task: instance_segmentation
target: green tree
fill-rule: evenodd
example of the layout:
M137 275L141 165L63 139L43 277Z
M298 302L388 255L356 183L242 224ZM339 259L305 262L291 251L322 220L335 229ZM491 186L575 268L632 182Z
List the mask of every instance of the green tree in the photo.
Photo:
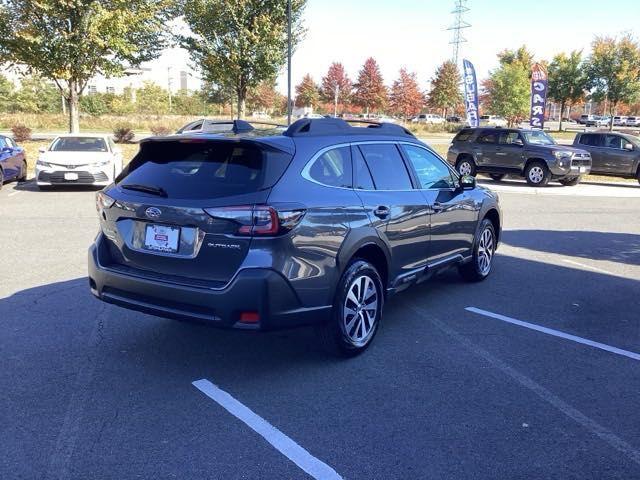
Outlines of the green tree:
M450 61L445 61L436 71L435 76L431 81L431 90L428 96L428 102L431 107L442 110L445 117L449 108L454 109L462 103L463 99L460 87L462 81L458 68L454 62Z
M0 74L0 112L6 113L10 113L12 111L13 103L13 97L15 88L12 82L8 80L5 76Z
M61 98L55 85L37 76L26 76L20 79L20 88L15 91L11 98L12 107L12 111L28 113L56 113L61 111Z
M483 106L491 111L492 114L500 115L506 118L510 127L527 115L530 107L530 83L528 70L519 62L502 64L498 69L492 71L488 80L483 84L485 89L483 100Z
M313 79L310 74L306 74L303 78L300 84L297 85L295 89L296 96L295 101L296 105L300 107L313 107L317 105L319 100L319 88Z
M613 127L613 117L620 102L631 103L640 97L640 47L631 35L625 35L620 40L610 37L597 37L592 44L592 52L586 64L587 85L591 90L591 97L596 101L608 101L609 114L611 114L610 131Z
M586 79L584 75L582 61L582 51L572 51L568 56L563 53L556 55L553 59L548 68L548 92L549 98L560 104L560 124L559 129L562 130L562 121L566 107L569 106L569 116L573 105L583 99L586 85Z
M382 110L386 105L388 101L388 92L382 77L379 66L375 59L370 56L365 62L359 73L357 81L355 85L354 100L356 104L364 108L368 115L370 109L377 110Z
M151 82L145 82L142 87L135 91L135 100L136 110L138 113L153 114L164 114L169 113L169 93L167 90L156 84Z
M197 92L193 93L184 90L180 90L172 99L173 106L172 113L180 115L205 115L206 111L204 97Z
M80 98L80 109L81 111L93 116L98 116L106 114L111 113L110 102L109 103L105 97L109 94L96 93L92 93L94 94L85 95Z
M26 65L29 70L55 82L69 104L69 130L76 133L79 129L79 99L83 93L89 80L98 73L109 75L121 75L126 66L134 66L157 57L164 47L167 33L166 22L175 7L175 1L168 0L0 0L0 60Z
M521 66L526 69L530 68L534 62L534 56L524 45L519 48L515 50L506 49L501 52L497 55L501 65L510 65L517 64Z
M287 2L279 0L184 0L184 18L192 33L180 37L181 43L190 53L191 57L199 66L206 81L225 88L233 88L236 97L238 118L245 117L245 105L248 92L262 81L275 79L279 71L285 63L287 50ZM302 37L303 31L301 24L302 13L307 0L292 0L292 41L295 46Z

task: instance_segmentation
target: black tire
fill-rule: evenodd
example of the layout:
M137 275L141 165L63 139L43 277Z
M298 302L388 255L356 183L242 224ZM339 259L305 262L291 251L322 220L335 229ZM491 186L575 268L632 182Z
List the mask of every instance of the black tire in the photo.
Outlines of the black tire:
M18 182L25 182L27 181L28 171L28 166L26 161L23 161L21 173L20 177L18 178Z
M579 184L581 180L581 177L573 177L575 178L564 179L560 179L559 181L562 185L567 186L575 186Z
M640 165L638 168L637 174L636 176L639 183L640 183Z
M0 190L1 190L4 183L4 176L3 171L0 167Z
M480 227L474 241L473 253L471 261L462 265L458 268L460 275L466 280L472 282L477 282L486 279L492 271L493 259L495 255L497 240L495 230L491 221L486 218L481 222ZM487 231L490 232L490 246L488 250L481 245L486 242L486 237L483 239ZM489 262L485 264L481 257L483 257Z
M529 163L525 169L525 178L527 182L530 186L540 187L544 187L549 183L551 175L546 165L542 162L536 161Z
M466 175L474 176L475 177L477 173L477 169L474 160L469 156L463 156L457 160L455 168L456 170L461 176Z
M506 175L504 174L489 174L490 178L497 182L503 180Z
M333 355L343 357L353 357L363 352L371 343L379 328L384 300L384 295L381 278L375 267L367 261L355 258L348 266L342 276L337 287L331 317L323 324L318 327L320 340L325 350ZM358 291L362 292L360 304L354 302L349 294L357 286ZM371 310L367 308L362 308L362 305L372 306L375 300L375 312L371 318ZM348 315L347 310L352 310L354 314ZM358 341L359 331L362 339ZM372 288L375 289L375 293L370 293ZM363 285L369 286L363 289ZM350 322L352 326L347 328Z

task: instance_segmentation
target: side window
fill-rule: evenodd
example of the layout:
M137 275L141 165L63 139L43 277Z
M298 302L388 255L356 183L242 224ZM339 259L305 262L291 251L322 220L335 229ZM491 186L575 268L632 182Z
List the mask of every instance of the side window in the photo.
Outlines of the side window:
M592 146L596 147L599 146L599 135L591 134L584 134L580 137L579 144L583 145Z
M0 150L8 146L6 141L5 137L0 137Z
M464 142L468 141L471 137L473 133L473 130L469 129L462 129L456 136L453 141L458 142Z
M606 135L605 138L604 147L608 148L619 149L623 149L624 145L623 138L616 135Z
M497 139L496 137L496 133L494 132L483 132L478 136L477 143L486 144L495 144Z
M354 183L353 181L354 188L364 190L375 190L375 185L368 167L360 150L357 146L352 146L351 148L353 168Z
M501 132L499 138L498 143L501 145L517 145L522 146L523 142L518 132Z
M403 145L408 157L416 172L422 189L429 189L450 188L454 188L454 180L448 167L438 158L432 153L425 149L413 146Z
M377 190L408 190L412 189L411 181L401 156L396 145L392 144L365 144L359 146L368 166L376 186Z
M309 169L309 176L317 182L328 186L350 188L352 187L351 153L349 147L341 147L326 151L316 159Z

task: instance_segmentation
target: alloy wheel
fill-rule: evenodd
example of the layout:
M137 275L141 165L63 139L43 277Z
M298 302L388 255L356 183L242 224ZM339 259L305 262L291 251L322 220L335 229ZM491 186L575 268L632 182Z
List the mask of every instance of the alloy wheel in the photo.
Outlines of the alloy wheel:
M481 235L478 247L478 256L477 254L478 269L482 275L487 275L491 268L491 263L495 250L494 236L492 230L489 228L485 228Z
M541 183L544 178L545 173L542 167L536 165L532 167L529 171L529 178L531 182L536 184Z
M464 161L459 164L458 170L461 175L471 175L472 169L472 168L469 162L465 161Z
M349 286L348 291L343 307L343 325L345 333L353 344L357 346L365 345L375 331L375 324L377 320L379 304L378 293L374 280L366 275L362 275L353 280Z

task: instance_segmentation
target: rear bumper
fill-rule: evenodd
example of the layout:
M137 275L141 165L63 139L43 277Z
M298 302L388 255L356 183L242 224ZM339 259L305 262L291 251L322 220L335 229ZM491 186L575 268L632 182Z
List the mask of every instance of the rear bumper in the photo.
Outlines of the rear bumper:
M295 327L323 322L328 318L332 306L306 307L302 305L287 279L275 271L268 269L242 269L227 286L221 289L187 286L144 277L140 275L124 274L104 264L109 255L101 233L89 250L88 267L91 292L100 300L126 308L167 318L199 322L220 327L257 330L270 330ZM240 322L242 312L257 313L259 320L255 322Z

